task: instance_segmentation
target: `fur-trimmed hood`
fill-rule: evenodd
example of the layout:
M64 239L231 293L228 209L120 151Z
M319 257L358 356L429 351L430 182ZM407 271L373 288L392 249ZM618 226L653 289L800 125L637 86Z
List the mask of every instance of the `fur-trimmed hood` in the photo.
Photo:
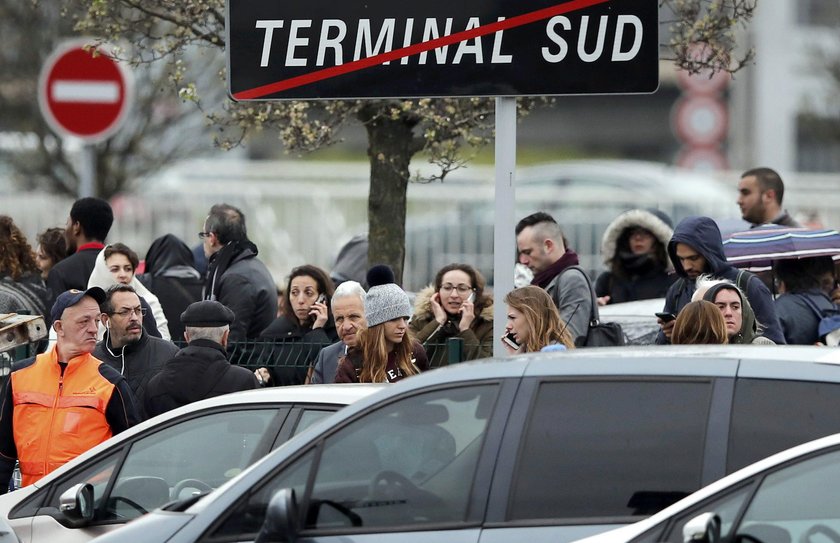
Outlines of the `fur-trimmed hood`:
M415 299L414 316L418 318L433 318L434 316L431 306L431 297L435 292L433 284L431 284L417 292ZM493 298L485 292L483 295L487 304L482 308L478 317L488 321L493 319Z
M624 230L633 227L641 227L651 232L666 249L673 233L669 218L663 212L656 210L634 209L622 213L609 224L602 238L601 251L603 262L609 267L616 253L618 240ZM673 266L669 260L666 270L670 274L673 270Z

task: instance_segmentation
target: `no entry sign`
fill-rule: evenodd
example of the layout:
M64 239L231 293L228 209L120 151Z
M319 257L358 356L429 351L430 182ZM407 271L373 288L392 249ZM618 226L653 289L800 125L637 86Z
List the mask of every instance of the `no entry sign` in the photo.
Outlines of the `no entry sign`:
M47 59L40 74L38 95L41 111L50 127L60 135L77 137L91 143L107 139L120 127L129 110L132 91L130 74L118 63L101 49L84 49L89 42L77 40L60 45Z
M304 2L227 0L227 51L229 92L235 100L281 99L552 95L654 92L658 86L658 0L426 0L422 2L397 2L393 0L308 0Z

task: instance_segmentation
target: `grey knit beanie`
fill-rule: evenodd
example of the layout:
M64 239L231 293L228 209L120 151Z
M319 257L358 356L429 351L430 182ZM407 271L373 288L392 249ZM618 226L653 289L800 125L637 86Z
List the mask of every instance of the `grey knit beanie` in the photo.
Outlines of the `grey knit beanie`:
M412 313L412 309L408 295L397 285L393 283L382 284L370 288L365 297L365 314L367 322L367 326L371 327L396 318L403 317L409 318Z

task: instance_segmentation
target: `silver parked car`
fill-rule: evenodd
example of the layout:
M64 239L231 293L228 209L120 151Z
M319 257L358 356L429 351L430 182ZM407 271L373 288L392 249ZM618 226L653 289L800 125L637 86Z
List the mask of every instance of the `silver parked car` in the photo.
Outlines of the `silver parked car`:
M565 542L637 521L739 468L789 446L840 431L840 368L837 350L817 347L694 346L596 349L528 355L509 359L461 364L406 379L341 411L319 426L302 433L234 479L202 499L171 504L97 540L181 542L251 541L362 542Z
M774 543L816 543L821 541L840 542L840 434L835 434L787 450L751 465L706 487L655 515L632 525L581 540L577 543L639 543L672 542L716 543L723 541Z
M238 475L242 470L289 439L342 407L381 389L383 385L311 385L271 388L224 395L193 403L150 419L102 443L31 485L0 497L0 518L7 520L24 543L86 542L168 502L211 490Z

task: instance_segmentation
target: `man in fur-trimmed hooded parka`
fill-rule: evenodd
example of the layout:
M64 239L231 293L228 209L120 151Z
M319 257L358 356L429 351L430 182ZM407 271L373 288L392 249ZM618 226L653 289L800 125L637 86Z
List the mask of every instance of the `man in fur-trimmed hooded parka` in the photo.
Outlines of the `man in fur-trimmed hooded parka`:
M611 222L603 235L601 251L603 260L608 270L598 276L595 286L595 291L600 305L663 297L676 278L673 268L666 251L667 245L673 233L670 217L658 210L633 209L623 213Z

